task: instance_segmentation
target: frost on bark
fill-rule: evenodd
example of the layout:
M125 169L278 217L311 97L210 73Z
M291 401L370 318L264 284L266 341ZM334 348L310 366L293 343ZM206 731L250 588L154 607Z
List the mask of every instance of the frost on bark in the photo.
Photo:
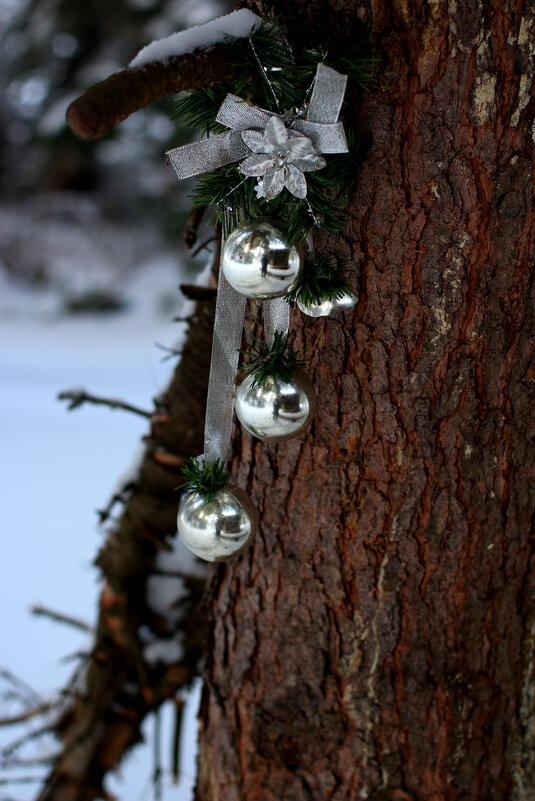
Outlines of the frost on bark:
M369 30L384 61L377 89L348 97L348 108L367 150L343 233L317 244L351 259L361 295L356 310L322 321L293 316L298 345L312 356L311 370L318 394L318 413L307 435L280 445L259 444L238 429L234 443L233 480L252 494L261 516L261 530L254 547L236 562L218 567L211 585L211 620L205 668L197 801L355 801L360 798L395 801L517 801L535 799L535 617L532 531L535 507L535 428L534 303L535 211L533 201L535 5L528 0L401 0L391 3L380 0L289 0L248 5L263 14L274 10L289 22L291 34L318 43L328 31L341 48L363 29Z

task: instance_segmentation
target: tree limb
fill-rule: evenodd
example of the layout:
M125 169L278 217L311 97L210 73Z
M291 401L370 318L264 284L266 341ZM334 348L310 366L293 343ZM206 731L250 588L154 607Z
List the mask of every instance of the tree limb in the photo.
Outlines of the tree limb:
M199 49L191 53L138 67L130 67L113 74L91 88L83 95L71 103L66 112L66 120L73 133L83 140L92 140L102 137L130 115L151 102L184 90L193 90L230 80L235 75L235 68L229 60L227 49L222 45L217 45L208 50Z
M198 671L198 663L204 649L204 579L190 573L187 566L177 571L190 595L180 606L182 616L170 632L165 621L145 603L147 578L159 573L153 562L158 551L169 547L169 539L176 533L177 473L187 456L197 454L202 450L204 411L210 360L214 305L212 300L198 302L195 320L188 333L182 358L162 402L167 413L152 416L145 454L135 486L97 559L105 583L99 602L99 617L94 646L80 678L72 680L64 710L53 727L63 746L38 796L39 801L87 801L106 796L103 784L106 773L116 767L126 752L140 739L143 720L166 700L174 698L181 689L187 687ZM179 630L184 656L171 664L151 663L146 660L140 631L149 631L151 637L175 636ZM155 456L173 457L172 461Z

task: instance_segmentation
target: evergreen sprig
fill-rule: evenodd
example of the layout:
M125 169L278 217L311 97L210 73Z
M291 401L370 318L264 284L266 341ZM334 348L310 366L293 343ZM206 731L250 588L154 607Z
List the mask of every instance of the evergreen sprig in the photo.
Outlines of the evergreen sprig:
M199 128L206 134L222 132L227 129L215 121L218 110L228 92L244 97L249 102L275 113L301 108L309 99L318 62L322 61L349 76L349 81L361 86L370 85L379 59L372 54L358 52L352 57L338 57L324 50L313 50L299 46L290 48L282 26L276 22L263 25L249 38L233 39L226 43L230 58L236 66L236 80L186 94L178 100L174 118L191 127ZM300 245L313 227L321 227L332 233L340 227L361 159L359 143L345 122L349 154L329 155L324 169L306 174L308 191L306 200L298 199L285 189L271 201L256 197L254 179L244 177L235 163L200 176L193 194L193 206L213 206L219 223L230 217L230 227L263 216L276 217L284 221L289 243Z
M229 479L229 473L225 470L223 461L219 459L214 462L207 464L201 464L195 457L190 457L182 469L182 473L185 480L177 489L181 488L185 488L200 495L205 501L211 502L217 492L223 489L227 486Z
M300 301L303 305L308 306L319 304L327 300L342 298L345 294L355 292L354 287L347 281L346 272L342 264L333 256L320 256L314 259L307 259L298 275L295 285L285 297L288 303Z
M288 336L276 331L274 335L274 340L271 346L255 337L254 343L240 352L250 357L245 367L247 373L255 376L251 386L264 385L268 376L277 376L287 381L291 379L293 371L296 367L304 367L308 361L300 352L295 350Z

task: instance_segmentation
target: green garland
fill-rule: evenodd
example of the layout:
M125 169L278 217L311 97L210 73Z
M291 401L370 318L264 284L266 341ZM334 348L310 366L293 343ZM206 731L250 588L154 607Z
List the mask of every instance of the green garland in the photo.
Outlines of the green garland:
M179 485L176 489L186 488L189 491L197 493L208 503L212 501L216 493L227 486L229 479L229 473L225 470L223 461L219 459L212 463L203 465L195 457L190 457L182 469L182 473L185 480L183 484Z
M276 330L272 346L255 338L255 344L240 352L250 357L245 367L246 372L254 376L252 386L265 384L266 379L270 376L278 376L287 381L291 379L293 370L297 367L304 367L309 360L304 358L300 352L294 350L293 344L289 344L289 337Z
M288 303L293 303L298 301L305 306L311 306L322 303L327 300L339 299L355 291L352 285L347 281L345 269L335 256L319 256L313 259L306 259L302 269L299 273L295 285L285 297Z
M238 76L234 81L188 93L179 99L174 116L181 124L200 129L207 135L227 130L215 121L218 110L228 91L272 112L279 113L287 109L300 109L309 98L318 62L322 61L331 67L348 75L350 81L360 86L369 85L376 67L377 58L371 54L352 58L335 58L326 53L301 47L291 49L280 26L265 24L249 38L231 40L226 45ZM328 156L326 168L307 174L307 197L304 201L295 197L285 189L271 201L256 198L254 179L244 178L234 163L200 177L193 195L193 206L214 206L217 220L230 215L231 228L239 223L262 217L274 217L284 221L288 242L301 245L314 227L321 227L330 232L337 231L343 220L344 212L355 181L360 158L360 145L346 122L345 127L350 153Z

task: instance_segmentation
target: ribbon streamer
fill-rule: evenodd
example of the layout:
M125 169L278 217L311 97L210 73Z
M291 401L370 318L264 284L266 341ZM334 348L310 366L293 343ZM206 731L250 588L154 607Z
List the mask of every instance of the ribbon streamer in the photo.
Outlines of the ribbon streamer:
M270 117L277 116L284 120L284 116L250 105L243 99L229 93L223 101L216 118L217 122L228 126L231 130L222 134L210 136L197 142L176 148L167 152L170 161L180 179L189 178L245 158L252 154L241 138L241 131L253 128L265 128ZM309 137L318 153L347 153L348 147L343 125L337 121L347 85L347 77L321 63L317 67L313 88L305 119L299 118L289 121L288 127Z
M270 348L273 345L275 332L278 331L285 337L288 333L289 329L290 309L289 305L284 297L264 301L264 329L266 342Z
M204 439L204 455L205 463L211 463L221 458L224 462L231 439L234 405L235 377L239 360L239 352L243 330L246 298L234 290L227 281L220 266L215 316L209 382L207 400Z

